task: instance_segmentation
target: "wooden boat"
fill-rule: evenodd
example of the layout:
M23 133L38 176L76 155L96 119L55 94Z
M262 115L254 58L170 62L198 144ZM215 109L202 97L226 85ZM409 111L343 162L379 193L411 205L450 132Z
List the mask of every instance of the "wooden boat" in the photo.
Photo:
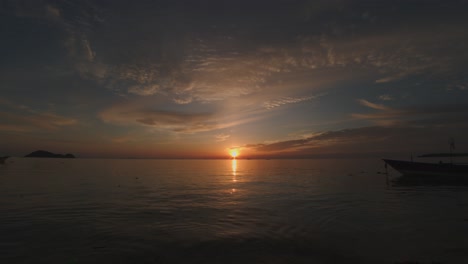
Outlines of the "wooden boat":
M385 163L389 165L399 172L404 175L434 176L439 176L450 177L454 176L457 177L464 176L468 177L468 164L464 164L444 163L441 162L437 163L429 163L408 161L385 159L383 159Z

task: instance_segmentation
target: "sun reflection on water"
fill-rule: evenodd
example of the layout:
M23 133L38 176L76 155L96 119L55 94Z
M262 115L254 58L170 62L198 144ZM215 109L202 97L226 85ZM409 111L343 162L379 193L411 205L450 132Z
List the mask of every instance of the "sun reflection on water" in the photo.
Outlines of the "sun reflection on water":
M235 182L238 180L236 179L237 173L237 161L236 159L232 159L232 168L233 182Z

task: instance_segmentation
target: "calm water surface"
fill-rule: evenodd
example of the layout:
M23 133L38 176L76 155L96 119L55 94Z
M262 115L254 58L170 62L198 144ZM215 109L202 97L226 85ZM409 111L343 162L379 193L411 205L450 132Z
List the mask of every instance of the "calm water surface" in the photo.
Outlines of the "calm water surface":
M160 160L39 159L12 158L4 165L0 165L0 263L400 263L412 261L423 263L468 263L468 186L463 184L417 181L401 181L395 172L388 179L383 173L383 163L377 159L371 160Z

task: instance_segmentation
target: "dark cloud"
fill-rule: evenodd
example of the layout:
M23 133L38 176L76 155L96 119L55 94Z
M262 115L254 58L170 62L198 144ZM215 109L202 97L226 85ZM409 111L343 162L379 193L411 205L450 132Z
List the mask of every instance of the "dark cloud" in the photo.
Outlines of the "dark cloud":
M351 114L355 118L369 120L377 123L378 124L384 124L391 125L396 123L400 124L425 123L429 123L442 125L443 124L456 124L465 122L468 118L468 104L460 104L430 105L426 105L414 107L407 107L399 109L394 109L383 105L372 103L366 100L360 99L359 102L363 105L378 111L376 112L361 114Z
M352 156L358 154L374 156L377 153L383 154L387 153L419 153L439 151L446 151L446 142L449 137L454 137L460 139L460 145L465 147L468 143L465 139L464 133L468 127L466 124L440 127L436 125L430 126L397 126L387 127L375 126L324 132L313 136L302 139L282 141L268 144L249 144L242 147L254 151L251 156L269 156L302 158L307 157L325 157Z
M349 153L364 152L373 153L377 150L380 153L402 150L419 152L434 151L430 149L437 141L444 143L446 138L453 136L463 139L468 127L466 120L468 120L468 106L464 104L456 104L432 106L430 105L395 109L361 99L357 102L378 112L366 114L352 114L356 118L370 120L378 125L372 126L323 132L302 138L269 143L249 144L242 146L245 148L255 150L258 155L269 155L273 152L277 155L301 157L318 156L322 153Z

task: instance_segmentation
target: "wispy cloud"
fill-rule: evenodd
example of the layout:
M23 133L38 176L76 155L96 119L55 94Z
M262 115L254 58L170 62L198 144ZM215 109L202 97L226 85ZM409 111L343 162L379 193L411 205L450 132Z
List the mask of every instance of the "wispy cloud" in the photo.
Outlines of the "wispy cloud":
M214 112L201 112L197 113L191 112L173 111L169 111L154 109L143 104L129 103L124 104L118 104L108 108L100 112L99 116L104 122L112 124L128 126L136 125L149 127L157 129L171 132L188 134L216 130L235 126L252 122L262 117L254 114L250 116L228 115L229 116Z
M133 134L128 134L126 135L118 136L111 138L111 140L112 142L120 144L127 143L135 141L136 138L138 138L138 136Z
M271 100L264 103L263 106L268 109L272 109L283 105L289 104L293 104L297 103L311 100L316 98L319 96L305 96L303 97L283 97L279 99Z
M115 106L105 110L99 115L102 120L106 122L124 125L132 124L148 126L175 131L193 131L191 132L209 130L217 124L211 122L212 114L208 113L193 113L173 112L140 108L127 105L128 106Z
M391 110L390 108L383 105L370 102L364 99L358 99L358 102L362 105L366 106L370 108L378 110L382 110L386 111L387 110Z
M225 141L229 138L230 138L231 135L222 133L223 134L219 134L215 136L217 142L221 142Z
M69 118L59 115L52 113L39 113L19 114L15 114L7 112L0 112L0 118L3 122L7 122L1 126L7 130L11 130L13 128L19 131L33 131L39 129L52 130L56 130L60 128L75 125L78 123L76 119Z
M243 147L254 151L254 155L295 155L299 156L316 155L324 154L324 151L331 152L338 152L343 151L343 146L355 145L363 145L382 140L388 137L388 133L382 133L388 130L387 128L379 127L362 127L364 128L348 129L318 133L312 136L305 138L288 140L271 143L249 144Z
M408 153L418 153L434 151L434 145L442 147L442 151L444 150L446 139L448 135L455 135L455 137L463 139L463 130L468 128L466 124L440 128L437 126L392 126L388 127L378 126L373 126L348 129L324 132L304 139L296 139L281 141L270 143L248 144L242 147L248 149L252 156L301 157L357 157L360 155L369 155L373 157L377 154L390 153L397 153L400 155ZM435 144L434 140L439 140L441 144Z
M378 98L383 101L390 101L394 99L391 95L387 94L382 94L384 95L380 95Z
M30 131L35 131L39 129L50 130L56 130L60 128L77 125L79 123L76 119L67 117L48 111L41 111L35 110L25 105L15 103L0 97L0 106L5 107L7 111L0 111L0 123L0 130L7 131L25 132Z
M19 125L3 124L0 123L0 131L13 132L27 132L31 130L31 128L27 126L23 125Z
M369 120L374 122L377 124L386 126L400 124L405 124L409 125L415 123L421 124L422 119L427 121L428 120L438 121L433 124L447 125L447 122L440 122L443 120L449 121L453 124L458 123L458 124L462 123L464 119L468 118L468 106L464 104L453 104L429 106L406 107L399 109L390 108L382 105L372 103L366 100L361 99L357 102L372 109L378 110L378 112L370 113L354 113L350 115L353 117L359 119Z
M59 9L56 7L52 5L48 4L46 6L46 11L48 15L54 17L54 18L58 18L61 17L61 13L60 9Z

